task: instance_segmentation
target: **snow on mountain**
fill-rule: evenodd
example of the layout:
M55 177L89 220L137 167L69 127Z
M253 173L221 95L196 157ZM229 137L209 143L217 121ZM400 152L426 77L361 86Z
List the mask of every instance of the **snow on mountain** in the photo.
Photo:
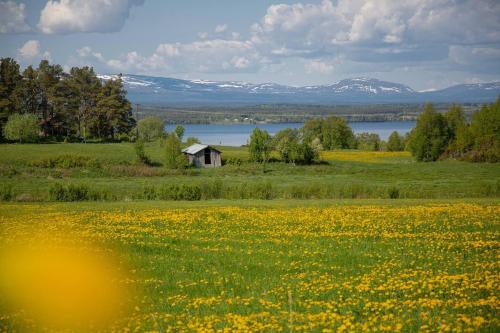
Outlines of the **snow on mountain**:
M172 78L125 74L122 78L129 97L133 102L142 103L165 104L238 104L283 103L313 104L360 103L406 103L439 102L490 102L495 100L500 93L500 82L456 85L444 89L418 92L405 85L365 77L347 79L328 85L295 87L271 83L252 84L247 82L229 81L187 80ZM118 75L97 75L102 80L116 79Z

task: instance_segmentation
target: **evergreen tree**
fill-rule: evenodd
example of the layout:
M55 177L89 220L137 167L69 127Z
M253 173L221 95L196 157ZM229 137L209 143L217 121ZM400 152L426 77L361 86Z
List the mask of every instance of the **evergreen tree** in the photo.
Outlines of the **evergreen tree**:
M132 116L132 109L131 104L126 98L126 92L123 87L121 76L116 80L107 80L102 86L97 96L97 101L95 115L96 116L92 123L92 134L100 138L113 138L115 134L128 133L136 123Z
M97 118L98 120L96 107L97 105L97 96L101 88L101 83L94 72L93 68L85 66L81 68L73 67L70 72L70 79L72 84L78 95L78 110L75 116L77 123L77 136L84 139L95 134L95 126L94 122Z
M20 73L19 66L14 59L10 58L1 58L0 61L0 127L3 128L9 116L10 115L16 112L16 106L15 99L13 94L22 77L21 77Z
M17 111L21 113L30 113L35 115L38 117L40 113L41 101L43 92L38 80L38 72L31 66L29 66L23 71L22 78L19 83L16 87L13 93L13 99L15 102Z
M36 72L39 86L41 87L40 101L39 111L40 109L39 118L41 123L43 134L46 136L52 135L53 136L57 134L57 124L59 121L54 109L54 99L55 89L63 74L63 68L59 65L50 65L48 60L42 60Z
M79 90L74 81L66 74L56 85L54 88L54 92L52 96L52 100L54 111L56 116L53 123L54 125L54 129L59 136L71 137L78 135L79 121L78 117L79 113L79 102L80 104Z

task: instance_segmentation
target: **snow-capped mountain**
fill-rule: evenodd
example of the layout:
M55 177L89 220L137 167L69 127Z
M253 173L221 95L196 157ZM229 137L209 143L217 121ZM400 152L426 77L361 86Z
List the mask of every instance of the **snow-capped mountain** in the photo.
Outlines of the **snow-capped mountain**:
M178 104L217 104L221 105L240 104L285 103L308 104L323 104L410 103L433 102L492 102L500 95L500 82L458 85L440 90L418 92L405 85L368 78L355 78L342 80L334 84L298 87L267 83L257 84L235 81L184 80L180 79L127 74L121 77L128 92L128 97L135 103L143 103L171 105ZM99 79L106 80L118 77L115 75L99 75Z

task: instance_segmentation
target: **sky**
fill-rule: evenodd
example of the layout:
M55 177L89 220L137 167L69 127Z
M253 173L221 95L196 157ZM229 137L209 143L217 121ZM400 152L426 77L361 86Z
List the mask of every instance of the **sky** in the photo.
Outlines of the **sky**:
M92 66L100 74L140 74L192 79L243 81L256 83L271 82L296 86L330 84L346 78L367 77L405 84L416 90L439 89L456 84L500 81L500 0L221 0L49 0L25 1L0 0L0 57L13 57L24 67L44 59L60 64L67 70L74 66Z

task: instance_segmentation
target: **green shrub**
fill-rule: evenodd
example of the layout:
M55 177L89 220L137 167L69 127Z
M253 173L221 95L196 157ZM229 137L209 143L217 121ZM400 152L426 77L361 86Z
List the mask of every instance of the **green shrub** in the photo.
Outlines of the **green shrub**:
M398 188L396 187L390 187L387 192L388 196L388 198L392 199L396 199L400 197L400 192Z
M59 183L54 183L49 189L49 199L52 201L68 202L79 201L104 201L117 200L118 198L110 192L106 190L99 190L91 189L90 186L83 184L75 184L63 185Z
M17 141L21 143L31 142L35 142L37 140L39 131L38 120L37 116L33 114L14 114L9 116L8 120L4 128L4 135L8 140Z
M236 157L231 157L222 161L226 165L230 165L241 166L243 162L242 161L240 158Z
M171 185L167 185L162 187L158 190L157 195L158 199L163 200L181 200L192 201L201 200L201 189L199 185L184 184L180 185L175 184Z
M94 158L86 156L78 155L66 154L58 156L46 158L44 159L32 161L29 164L29 166L44 168L59 168L63 169L76 168L100 168L100 163Z
M135 143L134 145L134 149L138 163L149 165L151 164L151 162L145 151L144 142L142 139L138 139Z
M2 184L0 187L0 200L3 201L8 201L12 200L14 196L13 197L12 187L13 186L9 185Z
M50 200L55 201L71 202L72 201L84 201L89 200L89 188L84 185L77 185L71 184L67 186L64 186L58 183L53 184L49 190L49 196Z
M165 129L164 121L160 118L156 116L150 116L145 118L138 121L137 127L139 135L139 139L148 142L156 140L161 138L164 134L164 127Z
M201 198L205 200L212 199L218 199L222 197L223 193L223 184L222 180L217 179L210 182L205 183L200 186L201 190Z
M252 198L266 200L274 199L272 198L276 195L273 192L273 187L271 183L272 182L264 182L262 183L257 183L252 186L251 190L251 194Z

